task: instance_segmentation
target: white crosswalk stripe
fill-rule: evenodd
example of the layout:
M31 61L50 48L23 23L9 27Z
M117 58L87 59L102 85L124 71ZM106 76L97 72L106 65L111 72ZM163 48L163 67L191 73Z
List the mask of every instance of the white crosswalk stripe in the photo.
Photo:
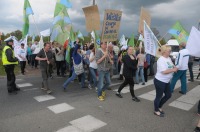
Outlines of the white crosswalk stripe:
M40 96L37 96L33 98L39 102L47 101L50 100L55 99L55 97L50 95L44 95Z
M71 106L66 103L60 103L62 104L52 105L54 106L49 106L48 109L49 109L55 113L56 114L64 112L75 109L75 108Z
M23 87L27 87L34 86L30 83L24 83L20 84L16 84L17 86L21 88Z

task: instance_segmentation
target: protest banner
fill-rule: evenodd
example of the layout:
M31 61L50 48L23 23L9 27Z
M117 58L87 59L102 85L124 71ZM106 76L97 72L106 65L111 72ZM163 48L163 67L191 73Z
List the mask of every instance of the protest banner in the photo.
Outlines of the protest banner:
M86 30L89 32L91 32L93 30L100 30L100 16L98 8L98 6L96 5L92 6L91 6L83 8L83 11L85 15L86 26Z
M116 41L118 38L118 31L120 26L120 22L122 17L122 11L114 10L105 10L104 19L102 33L101 41L105 42L112 41Z
M151 23L151 17L148 11L146 10L144 9L146 8L141 7L141 10L139 23L138 32L143 35L144 33L144 20L146 22L149 27L150 27Z

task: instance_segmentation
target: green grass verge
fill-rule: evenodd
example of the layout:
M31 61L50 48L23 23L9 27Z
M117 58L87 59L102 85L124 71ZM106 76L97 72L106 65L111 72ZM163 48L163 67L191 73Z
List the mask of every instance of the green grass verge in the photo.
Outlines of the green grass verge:
M6 76L5 70L2 63L2 60L0 58L0 76ZM20 67L21 66L17 65L15 67L15 75L19 74L21 70L20 71Z

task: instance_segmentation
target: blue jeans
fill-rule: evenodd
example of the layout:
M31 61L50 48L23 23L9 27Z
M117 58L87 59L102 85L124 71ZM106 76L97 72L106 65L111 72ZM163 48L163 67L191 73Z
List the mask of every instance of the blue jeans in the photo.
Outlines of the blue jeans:
M170 83L165 83L160 81L155 78L154 79L154 83L156 91L156 97L154 101L154 109L155 111L159 111L159 108L162 108L163 104L168 100L170 99L168 98L171 98ZM163 93L165 94L163 98Z
M107 89L111 82L110 77L110 72L108 71L98 71L99 79L97 86L98 88L98 96L102 96L102 91L105 91ZM104 77L105 79L105 85L104 82Z
M90 85L92 85L92 81L94 85L92 86L96 87L97 85L97 79L96 75L97 73L97 69L95 69L91 67L89 67L90 73Z
M144 67L145 66L139 66L136 72L136 83L139 83L139 77L138 76L140 71L140 77L142 78L142 82L145 83L144 78L144 69L143 71Z
M172 93L174 91L174 87L175 87L177 81L180 79L181 83L181 91L185 94L187 92L187 88L186 75L186 71L188 70L178 70L175 74L174 72L173 78L171 79L170 88Z
M66 88L69 84L70 82L74 80L77 76L75 72L76 71L73 71L72 76L65 81L63 85L63 88L66 89ZM81 86L82 88L85 87L85 73L81 73L83 74L80 74L81 78Z

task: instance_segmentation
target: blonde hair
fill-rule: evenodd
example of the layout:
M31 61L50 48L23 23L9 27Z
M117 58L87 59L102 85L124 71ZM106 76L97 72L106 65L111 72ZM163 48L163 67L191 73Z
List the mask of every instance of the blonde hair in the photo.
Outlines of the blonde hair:
M171 50L171 46L167 45L164 45L160 47L161 53L162 54L167 51L170 50Z

